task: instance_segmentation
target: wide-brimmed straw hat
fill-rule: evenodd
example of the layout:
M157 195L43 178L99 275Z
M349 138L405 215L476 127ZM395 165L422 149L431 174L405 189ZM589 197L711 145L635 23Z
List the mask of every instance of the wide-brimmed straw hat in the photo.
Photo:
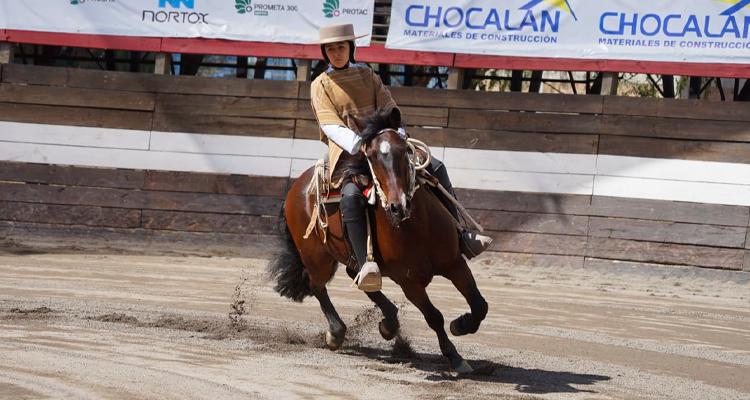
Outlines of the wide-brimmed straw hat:
M333 24L319 28L319 40L308 44L317 44L321 45L331 43L346 41L353 41L356 39L367 36L370 34L354 35L354 28L352 24Z

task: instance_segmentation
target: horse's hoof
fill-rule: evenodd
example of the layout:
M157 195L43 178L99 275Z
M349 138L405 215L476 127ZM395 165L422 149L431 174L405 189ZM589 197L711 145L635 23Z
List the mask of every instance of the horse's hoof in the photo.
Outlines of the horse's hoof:
M462 336L466 334L466 332L462 330L460 325L461 325L460 321L463 319L460 317L451 322L450 327L450 331L452 335L457 336Z
M326 331L325 336L325 343L329 350L334 351L340 348L344 341L344 337L338 338L334 337L331 333L330 331Z
M473 370L470 366L466 360L462 360L462 361L458 367L454 368L452 368L452 371L457 373L460 374L468 374L472 372L473 372Z
M384 319L380 321L379 326L379 331L381 335L385 340L389 341L393 339L394 339L398 332L398 324L396 324L396 329L392 331L387 328L386 325L386 320Z

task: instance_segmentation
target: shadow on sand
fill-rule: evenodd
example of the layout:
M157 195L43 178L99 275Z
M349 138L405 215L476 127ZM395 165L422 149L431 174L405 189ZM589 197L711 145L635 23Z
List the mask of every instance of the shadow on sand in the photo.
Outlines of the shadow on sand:
M593 385L601 381L609 381L611 377L601 375L581 374L559 371L550 371L538 369L529 369L504 365L488 360L482 360L466 359L475 371L469 374L457 374L449 372L449 364L444 357L436 354L416 353L407 358L392 356L394 351L363 346L346 346L339 351L340 354L360 357L364 357L390 364L398 364L430 373L426 380L433 381L451 381L470 380L489 383L512 384L519 393L530 394L569 393L596 393L596 391L581 389L573 386L588 385Z

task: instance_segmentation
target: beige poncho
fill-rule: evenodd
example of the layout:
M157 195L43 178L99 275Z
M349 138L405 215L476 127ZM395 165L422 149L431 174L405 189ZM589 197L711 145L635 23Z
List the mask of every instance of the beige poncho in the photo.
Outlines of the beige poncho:
M326 125L336 125L345 126L358 133L358 129L354 122L350 120L349 113L360 119L374 114L376 109L386 110L396 106L389 91L383 84L380 78L369 67L356 65L352 65L348 68L343 70L330 70L321 74L311 85L311 104L319 126ZM334 172L336 164L344 150L325 136L324 132L320 128L320 140L329 145L330 170ZM335 182L334 187L338 186L339 182Z

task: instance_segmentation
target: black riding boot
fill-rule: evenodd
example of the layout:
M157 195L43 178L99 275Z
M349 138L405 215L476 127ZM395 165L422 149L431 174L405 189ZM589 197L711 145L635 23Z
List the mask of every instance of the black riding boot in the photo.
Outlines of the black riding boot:
M470 230L463 229L460 233L460 238L459 242L462 253L469 259L476 257L489 247L493 239L489 237ZM456 196L448 175L447 170L442 162L434 158L428 168L428 172L434 176L446 190L455 200ZM456 221L460 221L458 209L456 205L452 202L440 191L435 190L437 197L446 208Z
M355 193L349 193L353 190L345 184L342 190L342 197L340 203L340 208L342 215L342 222L348 238L352 246L359 270L358 289L365 291L380 291L382 284L382 280L379 269L376 263L372 262L367 262L367 224L365 216L365 208L366 200L357 188Z

